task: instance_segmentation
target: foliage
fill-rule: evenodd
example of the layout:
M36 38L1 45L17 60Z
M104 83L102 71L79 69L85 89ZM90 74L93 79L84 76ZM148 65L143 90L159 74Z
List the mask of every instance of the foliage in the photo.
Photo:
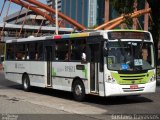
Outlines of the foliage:
M160 6L159 8L160 4L160 0L147 0L147 2L148 2L152 12L151 13L151 17L152 15L153 22L151 30L152 35L154 40L155 50L156 60L158 60L158 48L157 44L158 46L158 41L160 41Z
M126 19L125 23L129 26L132 26L133 22L131 18L127 17L127 14L132 13L134 10L134 0L111 0L111 2L113 6L113 7L120 15L124 15L124 16Z
M134 5L134 0L112 0L111 2L115 10L120 14L127 14L133 12L134 8L133 3Z
M160 39L160 6L159 8L160 4L160 0L147 0L147 2L148 2L150 7L152 11L151 14L153 20L152 29L154 35L156 31L156 38L157 40Z
M151 11L152 20L153 18L153 23L151 28L151 32L153 36L154 41L155 45L156 53L157 56L158 47L157 49L158 41L160 41L160 0L147 0L147 2L148 2L152 12ZM134 9L134 0L110 0L113 2L111 2L113 6L113 7L119 14L123 14L127 15L128 13L132 13ZM131 19L128 18L127 22L124 22L128 25L131 25L132 23Z

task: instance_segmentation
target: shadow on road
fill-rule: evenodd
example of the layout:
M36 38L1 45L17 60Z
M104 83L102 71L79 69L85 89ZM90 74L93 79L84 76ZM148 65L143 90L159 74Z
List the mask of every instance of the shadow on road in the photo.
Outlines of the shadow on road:
M100 105L113 105L130 104L139 103L152 102L152 100L146 97L142 96L136 96L120 97L100 97L91 95L87 95L85 101L82 103L87 104L92 103ZM60 98L70 100L74 100L71 92L67 92L63 91L50 89L46 88L47 89L36 87L32 87L31 92L39 94L51 96ZM12 89L23 90L21 85L7 80L1 79L0 82L0 89L9 89L7 88Z
M88 96L86 101L90 103L98 104L103 105L116 105L127 104L142 103L149 102L153 102L152 100L142 96L130 96L116 97L102 97L92 96Z
M86 98L84 102L82 103L86 104L91 103L102 105L113 105L130 104L139 103L152 102L152 100L142 96L130 96L124 97L126 96L122 97L102 97L90 95L86 95ZM50 89L46 88L32 87L31 92L39 94L51 96L64 99L71 100L73 101L74 100L71 92L69 92L57 90ZM12 86L7 86L14 89L23 90L21 85L10 85Z

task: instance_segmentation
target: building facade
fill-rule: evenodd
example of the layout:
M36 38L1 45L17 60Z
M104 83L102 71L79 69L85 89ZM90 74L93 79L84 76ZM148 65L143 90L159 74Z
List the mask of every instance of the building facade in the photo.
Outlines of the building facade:
M118 17L119 16L120 16L114 9L112 3L113 0L57 0L58 2L58 10L69 17L88 28L92 28L101 24L103 24L103 23ZM149 14L147 14L143 16L133 20L133 28L136 29L141 29L148 30L149 28ZM148 2L140 0L135 0L135 5L134 3L135 11L138 10L146 8L149 8ZM48 5L54 8L55 8L55 0L46 0ZM65 26L68 27L73 27L66 23L65 22Z
M98 18L97 11L99 9L95 9L97 6L97 1L99 0L58 0L58 10L67 16L73 19L79 23L87 27L89 27L93 26L97 24L97 16ZM53 7L54 9L55 7L55 0L46 0L48 5ZM73 27L69 25L70 24L65 23L65 26L69 27Z
M4 17L3 21L8 23L22 25L22 24L29 25L34 25L32 24L36 25L40 25L43 20L43 24L42 25L44 26L46 21L47 20L43 17L39 15L36 15L33 11L25 9L23 9L21 10L16 12L7 16L8 17ZM45 11L43 10L43 12L47 12Z

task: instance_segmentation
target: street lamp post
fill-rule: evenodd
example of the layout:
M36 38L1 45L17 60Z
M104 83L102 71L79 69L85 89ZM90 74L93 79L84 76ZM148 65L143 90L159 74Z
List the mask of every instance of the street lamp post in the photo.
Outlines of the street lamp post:
M55 2L56 14L56 35L58 35L58 0L55 0L56 4Z

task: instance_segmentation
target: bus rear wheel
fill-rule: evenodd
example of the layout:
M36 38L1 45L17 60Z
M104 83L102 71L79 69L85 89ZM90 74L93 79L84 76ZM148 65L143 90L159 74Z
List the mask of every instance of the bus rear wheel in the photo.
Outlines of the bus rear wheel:
M84 85L80 80L76 80L73 84L72 90L74 99L77 101L83 101L85 97L85 89Z
M30 80L28 76L29 75L25 75L23 78L22 83L24 91L25 91L29 92L31 87L30 84Z

